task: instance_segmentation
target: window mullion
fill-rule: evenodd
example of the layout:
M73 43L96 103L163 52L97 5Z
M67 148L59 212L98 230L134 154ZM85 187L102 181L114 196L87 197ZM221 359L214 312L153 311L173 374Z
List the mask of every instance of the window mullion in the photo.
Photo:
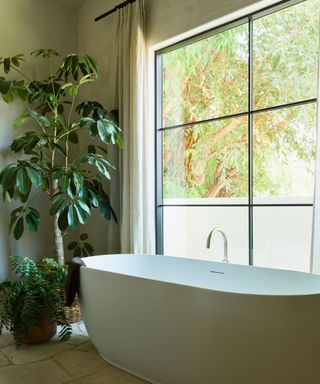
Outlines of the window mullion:
M249 17L248 29L249 37L248 42L249 46L248 65L248 106L249 110L248 117L248 141L249 139L248 148L248 199L249 203L248 212L249 218L248 216L249 227L248 231L249 237L248 241L249 259L249 265L253 265L253 203L253 111L254 107L253 98L253 18Z
M163 233L163 167L163 158L162 154L163 148L163 133L159 129L162 125L163 115L162 111L163 99L163 94L162 90L163 82L163 57L160 53L160 55L156 55L155 65L156 83L155 108L156 112L155 120L156 119L155 149L156 155L156 178L155 182L156 198L156 210L155 214L156 220L156 254L163 254L163 244L164 240Z

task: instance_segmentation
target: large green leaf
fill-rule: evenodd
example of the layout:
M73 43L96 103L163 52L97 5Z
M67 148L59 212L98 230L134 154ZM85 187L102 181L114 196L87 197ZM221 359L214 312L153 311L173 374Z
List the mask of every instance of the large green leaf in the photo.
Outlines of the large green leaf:
M122 138L120 134L117 135L116 143L118 147L118 148L122 149L124 146Z
M73 181L74 180L70 180L70 181L67 191L68 196L72 199L76 196L77 192L77 190Z
M5 74L8 74L10 70L11 64L11 59L9 58L5 58L4 61L4 70Z
M52 216L56 214L66 205L64 196L61 194L57 194L59 195L54 196L51 201L51 206L49 212Z
M77 96L78 92L78 86L75 84L73 84L68 90L71 97L74 98Z
M15 129L19 129L20 128L24 125L26 121L30 116L29 114L23 114L19 116L14 120L14 121L13 125Z
M78 226L79 222L78 216L74 206L72 205L70 205L68 209L68 223L72 228L76 228Z
M82 176L80 172L79 171L75 171L74 173L73 171L73 181L76 187L77 192L83 185L84 181Z
M21 206L12 211L10 217L9 231L11 232L16 225L17 221L19 218L23 213L24 208L25 207Z
M65 149L60 145L56 143L53 144L53 145L58 151L59 152L64 156L65 156L67 155Z
M38 230L38 223L33 214L30 213L26 215L26 223L28 227L28 229L32 232L37 232Z
M18 169L16 179L16 186L19 192L23 195L27 195L30 190L31 186L31 183L25 168L20 168Z
M45 127L47 128L51 127L51 123L49 118L46 116L40 116L39 114L38 118L39 122Z
M28 183L29 187L26 193L24 194L23 194L19 192L18 193L19 198L22 203L26 203L29 197L29 196L31 189L31 185L33 184L29 183L29 185Z
M80 79L79 84L80 85L87 84L85 83L90 83L94 81L94 79L92 75L93 74L88 74L86 75Z
M80 125L82 126L86 126L91 137L95 137L98 133L96 122L91 118L87 117L84 117L80 119Z
M16 175L17 168L16 164L9 164L8 166L4 168L0 175L0 182L4 190L7 190L11 188L15 185Z
M12 57L11 60L12 64L17 67L21 66L20 65L20 63L17 57Z
M7 94L9 90L12 83L11 81L8 81L1 78L0 81L0 93L3 94Z
M94 145L88 145L87 153L90 154L96 154L96 149Z
M83 187L81 188L80 188L78 192L78 196L79 200L84 201L82 202L86 202L88 198L88 189Z
M110 168L115 169L114 165L111 163L105 158L101 155L99 155L99 159L102 163L103 162L110 167Z
M90 215L91 212L89 207L86 203L79 199L78 198L78 203L82 209Z
M67 229L68 225L68 205L61 210L58 220L58 226L61 231L65 231Z
M82 224L86 224L87 220L85 212L81 207L80 205L76 204L75 203L74 207L76 211L79 221Z
M38 144L39 140L43 140L43 136L38 134L34 131L29 131L15 138L12 143L10 148L13 152L17 153L21 151L22 149L27 154L32 154L35 147Z
M99 120L97 123L97 127L100 138L103 142L107 142L108 133L107 130L106 125L102 122L104 121Z
M91 200L94 207L97 208L99 207L99 201L98 196L95 192L95 191L90 188L91 189L88 189L90 194Z
M96 161L96 165L99 171L109 180L111 180L111 178L110 174L107 170L103 163L99 161Z
M2 94L2 97L4 101L8 104L12 102L14 99L14 95L12 91L11 93L10 89L6 94Z
M109 220L111 220L111 212L109 206L102 200L100 200L99 203L100 214L106 219Z
M24 230L24 221L23 217L20 217L17 221L16 225L14 227L13 231L15 239L18 240L22 237Z
M54 56L60 56L58 52L56 50L52 49L38 49L36 50L31 52L31 56L32 55L36 57L41 56L44 58L48 58L53 55Z
M66 193L68 189L70 180L69 181L69 176L67 174L63 174L59 179L59 185L61 189L64 193Z
M69 134L68 137L70 142L74 144L77 144L79 141L78 136L76 132L73 132Z
M40 218L40 214L37 210L32 207L29 206L29 214L31 214L32 215L34 219L38 224L39 225L41 220Z
M32 167L28 167L27 165L26 170L26 171L30 180L33 185L38 186L42 185L42 175L41 171L36 169Z
M94 75L97 79L99 75L99 69L98 65L94 59L90 56L88 55L84 55L84 62L88 70L88 74L89 73L95 74Z

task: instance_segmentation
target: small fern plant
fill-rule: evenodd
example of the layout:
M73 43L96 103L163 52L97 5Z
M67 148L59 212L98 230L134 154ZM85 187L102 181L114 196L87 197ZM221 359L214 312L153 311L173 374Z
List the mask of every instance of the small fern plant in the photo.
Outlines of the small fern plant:
M63 341L68 340L72 332L72 327L66 320L64 312L64 303L60 293L63 288L66 280L66 267L62 266L51 258L44 259L37 263L26 257L21 257L15 256L10 258L10 264L13 270L18 276L18 280L6 280L0 284L0 336L5 328L11 332L17 348L21 347L23 334L27 332L34 326L38 325L43 314L46 313L52 322L59 322L62 326L58 336Z

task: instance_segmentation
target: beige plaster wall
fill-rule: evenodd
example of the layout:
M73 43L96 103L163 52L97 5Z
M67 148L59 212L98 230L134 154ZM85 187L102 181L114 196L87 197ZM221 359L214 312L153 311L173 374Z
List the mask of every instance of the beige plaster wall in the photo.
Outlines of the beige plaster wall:
M159 43L180 34L224 16L257 2L257 0L168 0L145 0L147 32L147 37L149 46Z
M2 2L0 17L0 56L10 56L19 53L27 53L39 48L54 48L62 54L78 51L77 20L77 12L50 0L11 0ZM45 213L46 200L37 197L34 204L42 214L42 224L40 233L35 234L25 231L25 236L18 242L14 241L12 236L8 235L8 226L9 214L14 207L10 204L0 202L0 281L8 276L8 255L15 255L28 256L34 258L40 258L50 255L50 247L49 218ZM17 132L13 132L12 123L15 116L24 109L18 102L8 106L0 100L0 168L10 162L15 160L7 149ZM36 61L32 61L32 64L26 67L27 72L34 77L45 73L45 68Z
M114 73L116 54L114 44L114 15L99 22L94 21L95 17L108 10L117 4L117 0L88 0L78 12L79 28L79 50L93 56L98 62L100 69L100 78L86 89L81 90L80 98L84 98L98 101L104 105L108 111L115 108L115 103L114 99L115 91L115 73ZM94 246L95 254L115 253L119 252L119 226L113 221L109 222L102 218L96 211L89 220L86 228L90 237L90 241ZM107 189L110 195L111 202L118 216L119 216L119 182L117 172L111 172L112 180L106 184ZM111 146L108 146L109 160L118 168L118 151ZM89 144L92 140L83 134L81 144L84 146Z

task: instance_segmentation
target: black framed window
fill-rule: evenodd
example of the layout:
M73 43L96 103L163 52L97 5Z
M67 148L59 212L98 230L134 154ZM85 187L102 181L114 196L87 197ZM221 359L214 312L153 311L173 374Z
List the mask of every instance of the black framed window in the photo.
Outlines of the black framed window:
M310 257L315 156L318 50L319 36L319 0L283 2L157 52L156 58L156 199L157 253L203 259L222 260L222 242L215 238L213 250L206 250L206 237L211 229L218 226L227 234L230 262L236 263L307 271Z

